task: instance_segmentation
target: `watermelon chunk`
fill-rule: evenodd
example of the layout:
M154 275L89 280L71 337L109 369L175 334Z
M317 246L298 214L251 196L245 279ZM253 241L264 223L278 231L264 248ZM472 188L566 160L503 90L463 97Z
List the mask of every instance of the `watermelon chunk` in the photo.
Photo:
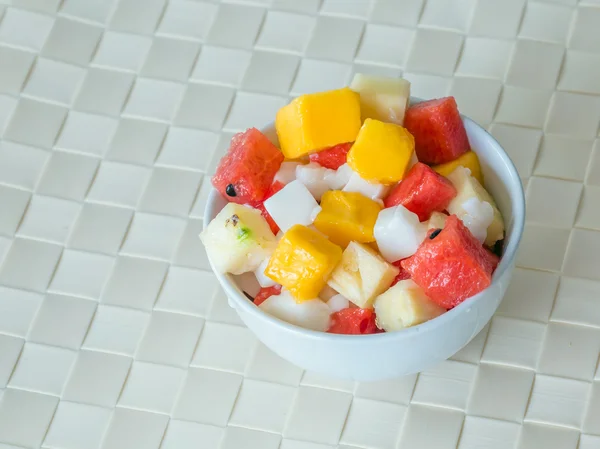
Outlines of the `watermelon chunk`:
M228 200L239 204L250 204L264 200L272 183L274 177L284 159L283 154L265 135L255 128L250 128L244 132L234 135L227 153L221 160L215 174L212 179L213 186Z
M468 298L482 291L491 284L491 276L499 261L498 257L483 247L481 243L474 237L457 216L450 215L443 230L432 230L414 255L401 262L401 266L410 274L412 280L417 283L434 302L447 309L453 308Z
M286 185L278 181L274 181L270 188L264 200L252 204L252 206L261 211L262 216L264 217L274 235L276 236L280 229L266 209L264 205L264 201L272 196L276 193L280 191Z
M315 162L326 168L337 170L342 165L346 163L347 158L347 154L352 146L352 142L340 144L327 148L315 153L310 154L309 158L311 162Z
M376 326L376 317L374 311L371 309L365 309L349 307L336 312L331 315L331 324L327 332L339 334L351 334L355 335L360 334L373 334L383 332Z
M428 220L433 211L442 212L458 192L450 181L437 173L428 166L422 163L418 162L410 169L404 178L390 193L384 200L385 207L392 207L401 204L413 213L417 214L421 222Z
M275 296L281 294L282 286L280 285L269 287L265 287L261 288L255 297L253 301L256 306L258 306L271 296Z
M446 97L416 104L408 109L405 116L404 126L415 138L415 150L419 161L429 164L439 164L451 161L459 157L470 149L468 138L454 97Z
M401 264L404 259L391 263L395 266L400 270L398 274L394 279L391 285L390 284L390 288L395 285L400 281L410 279L410 274L403 268Z

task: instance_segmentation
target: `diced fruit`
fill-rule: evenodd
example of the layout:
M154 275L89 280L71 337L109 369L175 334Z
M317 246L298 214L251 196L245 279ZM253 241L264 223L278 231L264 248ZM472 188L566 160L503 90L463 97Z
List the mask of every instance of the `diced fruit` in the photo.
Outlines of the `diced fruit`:
M255 128L251 128L244 132L236 134L232 139L228 152L221 160L212 181L213 186L226 198L231 202L244 204L262 201L265 197L270 187L274 177L284 159L283 155L279 149L273 145L267 137Z
M250 207L233 203L228 203L200 234L200 238L206 249L207 254L213 265L216 272L223 273L239 274L256 269L264 258L268 257L275 247L276 240L267 223L258 210Z
M445 225L448 215L445 214L440 212L433 212L428 222L427 223L427 228L430 229L443 229Z
M359 95L347 87L340 89L303 95L295 99L290 103L279 110L276 116L275 125L282 151L286 158L295 159L307 154L342 143L351 142L355 140L361 125Z
M331 241L343 247L347 246L351 241L364 242L374 242L373 228L381 207L378 203L358 193L338 191L326 191L322 198L321 204L322 209L314 221L315 227L321 232L328 236Z
M311 299L298 303L290 293L284 290L278 295L269 296L265 301L260 304L259 308L265 312L283 321L305 328L317 331L325 331L329 328L330 322L330 310L329 306L319 299Z
M347 155L352 145L352 141L347 143L343 143L320 151L319 152L310 154L310 160L322 166L330 169L337 170L341 166L346 163Z
M375 297L387 289L391 284L398 273L398 269L387 262L370 247L356 242L351 242L343 253L341 261L332 273L327 284L360 308L371 308Z
M331 324L327 332L337 334L360 335L379 333L382 332L377 328L376 321L376 316L372 309L351 308L347 308L331 314Z
M257 307L261 304L267 299L272 296L280 294L282 289L281 285L273 285L273 286L261 288L255 297L253 302Z
M464 206L465 202L472 198L475 198L480 201L489 203L492 207L493 211L493 217L492 221L487 228L487 235L485 239L485 244L491 247L495 242L504 238L504 224L502 216L494 200L484 187L471 175L469 169L459 166L447 177L454 185L457 191L457 195L450 203L447 208L450 213L456 215L461 219L469 213Z
M319 298L326 302L334 296L338 295L338 292L333 289L327 285L326 284L319 294Z
M266 288L275 286L277 284L273 280L264 274L264 272L268 264L270 256L265 258L254 272L256 279L258 283L262 288Z
M422 244L414 255L402 262L402 267L410 273L412 279L425 291L426 295L439 305L447 309L453 308L468 298L487 288L491 283L491 276L498 262L499 258L483 247L464 225L458 217L452 215L447 218L445 227L439 232L435 231Z
M308 189L300 182L296 180L289 183L278 192L264 202L264 206L267 211L281 230L285 232L293 226L297 224L306 225L310 225L313 221L312 215L314 210L318 204Z
M342 255L342 249L330 241L324 236L318 232L301 225L294 225L287 231L279 241L265 271L266 275L289 290L296 300L301 301L317 298L334 268L341 259Z
M462 207L467 213L461 217L462 222L480 242L483 244L487 237L487 230L494 219L494 211L492 206L488 202L482 201L475 197L472 197L462 203Z
M392 265L398 268L399 272L394 279L394 280L391 285L392 286L396 285L399 282L403 280L410 279L410 273L407 272L401 265L402 260L397 261L392 263Z
M374 304L374 308L376 313L378 326L387 332L397 331L409 327L417 325L432 319L444 313L446 310L426 296L425 292L416 283L410 280L402 280L385 292L377 297Z
M361 108L362 119L372 118L381 121L395 123L399 125L403 124L405 112L408 106L410 95L410 82L402 78L392 78L356 73L349 87L360 94Z
M379 214L374 229L374 235L379 249L382 255L388 262L392 262L406 258L414 254L419 246L426 236L427 228L426 223L420 223L418 216L401 205L383 209Z
M477 154L473 151L469 150L456 159L446 163L432 166L432 169L438 173L446 177L455 170L459 165L469 169L472 175L478 180L480 184L484 185L483 175Z
M457 192L452 183L426 165L419 162L412 167L405 176L403 180L396 186L384 200L385 207L391 207L401 204L411 211L418 215L420 221L427 221L433 211L441 212L446 209L451 200L455 197Z
M342 295L340 294L336 294L327 301L327 303L330 308L332 312L332 313L337 312L343 309L350 307L350 304L349 300Z
M454 160L470 149L470 144L454 97L446 97L419 103L409 107L405 116L404 126L414 136L415 148L419 161L428 164L441 164Z
M349 192L357 192L373 200L380 201L389 192L389 186L369 182L363 179L358 173L353 172L348 182L342 190Z
M258 209L269 225L270 228L274 235L278 233L280 229L265 208L263 199L263 201L254 204L254 207ZM280 190L286 185L278 181L274 181L269 190L265 198L265 200L271 197Z
M384 123L377 120L367 119L362 126L354 144L350 150L347 159L349 166L365 180L371 182L389 185L401 180L411 159L414 148L414 138L406 129L401 126L391 123Z
M330 189L329 184L326 180L326 176L331 176L335 173L333 170L323 167L316 163L312 162L305 165L301 165L296 168L296 179L306 186L316 200L320 201L321 197L326 191Z
M330 190L341 190L347 185L351 178L354 173L350 167L347 163L346 163L341 166L334 172L328 172L325 177L325 181L328 183Z
M296 168L301 165L304 165L300 162L290 161L284 161L277 172L274 177L274 182L279 182L283 184L288 184L296 179Z

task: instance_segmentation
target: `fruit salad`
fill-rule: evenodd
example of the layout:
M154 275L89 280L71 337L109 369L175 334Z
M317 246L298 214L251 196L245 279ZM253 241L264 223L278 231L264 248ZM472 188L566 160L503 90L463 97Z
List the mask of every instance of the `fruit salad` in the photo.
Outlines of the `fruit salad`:
M199 235L216 272L231 274L257 308L283 321L312 330L340 334L369 334L398 331L433 319L487 288L501 256L505 222L494 200L487 190L477 154L472 150L454 97L447 97L409 105L410 85L409 81L357 74L348 87L299 96L275 114L276 145L255 127L234 136L212 179L213 187L229 202Z

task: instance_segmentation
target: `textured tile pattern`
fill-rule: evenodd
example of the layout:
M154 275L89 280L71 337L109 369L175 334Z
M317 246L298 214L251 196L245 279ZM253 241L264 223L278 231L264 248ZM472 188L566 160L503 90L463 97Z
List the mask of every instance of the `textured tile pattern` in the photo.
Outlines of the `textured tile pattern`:
M0 0L0 373L0 449L64 449L595 449L600 448L600 211L600 38L600 2L589 0ZM276 110L296 94L344 86L356 71L406 77L419 97L454 95L462 111L490 130L513 158L526 188L529 216L512 284L495 317L478 337L450 360L422 374L378 383L345 382L307 373L276 356L257 341L228 306L198 239L211 176L233 133L271 121Z

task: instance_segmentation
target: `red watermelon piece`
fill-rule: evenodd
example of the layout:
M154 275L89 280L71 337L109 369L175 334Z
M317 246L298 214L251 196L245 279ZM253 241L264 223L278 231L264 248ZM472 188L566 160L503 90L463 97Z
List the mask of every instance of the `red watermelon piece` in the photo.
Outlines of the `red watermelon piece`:
M264 201L265 201L279 191L286 185L276 180L271 186L265 198L261 201L257 203L252 204L252 206L261 211L261 214L265 219L269 225L271 230L276 236L280 229L267 211L264 205Z
M254 299L254 305L258 306L267 299L271 296L276 296L280 294L282 289L282 285L277 285L270 287L262 287L257 294Z
M404 259L391 263L395 266L400 270L398 274L395 278L390 286L391 287L395 285L400 281L410 279L410 273L403 268L401 264Z
M455 215L450 215L447 220L443 230L432 230L414 255L401 262L402 267L410 274L412 280L418 284L424 290L428 297L444 308L449 309L458 305L466 299L482 291L491 284L491 276L499 261L498 257L486 249L482 245L463 224L461 220Z
M461 119L454 96L422 102L408 108L404 120L404 126L415 138L415 150L419 161L429 164L440 164L454 160L469 150L470 146L464 125Z
M400 204L419 216L420 221L428 220L434 211L441 212L445 209L458 192L450 181L436 172L428 166L420 162L412 166L404 178L390 193L384 200L385 207L392 207Z
M212 179L213 186L229 201L241 204L255 203L263 200L267 194L275 175L284 159L283 154L265 135L255 128L251 128L233 136L228 152L221 160L215 174Z
M371 334L384 332L377 328L375 312L371 309L353 308L349 307L336 312L331 315L331 325L327 332L338 334L351 334L355 335L360 334Z
M311 162L315 162L326 168L336 170L347 161L347 154L352 146L352 142L348 143L342 143L315 153L310 154L309 158Z

